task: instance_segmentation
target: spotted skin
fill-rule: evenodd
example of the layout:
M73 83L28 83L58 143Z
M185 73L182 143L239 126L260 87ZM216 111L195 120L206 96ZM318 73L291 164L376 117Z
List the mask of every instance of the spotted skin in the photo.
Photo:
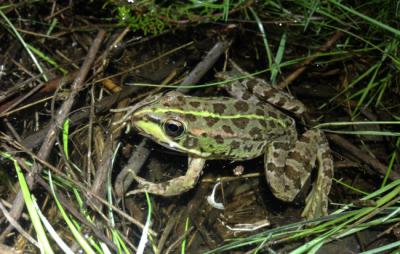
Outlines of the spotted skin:
M305 110L304 105L289 95L272 87L266 82L260 79L250 79L240 82L235 80L227 90L235 98L225 97L201 97L187 96L177 92L170 92L163 95L156 95L152 98L148 98L134 110L129 112L132 125L143 135L170 149L189 154L191 162L185 175L168 181L164 183L152 183L136 177L141 187L131 193L146 192L167 196L177 195L192 188L196 183L201 173L201 169L205 160L221 159L238 161L250 159L264 155L265 173L267 182L276 197L287 202L293 201L309 177L313 168L317 166L318 170L317 178L310 193L306 199L306 206L302 214L306 219L327 215L328 199L333 173L333 162L327 140L321 131L314 129L308 130L298 138L294 119L276 108L276 106L300 116ZM174 137L166 133L166 123L171 120L180 124L179 131ZM219 77L232 78L231 74L224 73Z
M246 100L257 101L264 101L267 103L271 104L300 116L306 111L304 104L288 94L271 86L269 83L262 79L258 78L250 78L242 81L235 80L227 86L227 90L230 94L234 94L234 97L239 98ZM222 72L217 74L216 76L221 79L228 80L234 79L239 76L248 75L250 74L246 73L241 73L235 70L228 72Z
M318 171L316 181L306 199L306 206L301 215L307 218L314 218L327 215L328 211L328 195L331 188L334 169L333 160L328 142L323 132L317 129L307 130L298 140L296 131L294 127L291 133L286 137L282 137L270 143L264 156L265 172L267 182L274 195L281 200L289 202L293 201L304 185L309 177L316 163L318 163ZM253 103L263 101L288 111L300 117L307 110L303 103L295 99L290 95L274 88L264 80L257 78L249 78L242 81L235 80L239 76L250 75L236 66L236 70L215 74L218 78L226 80L234 80L226 88L227 92L233 97L243 100L245 98ZM277 117L273 110L268 114L273 117ZM272 122L270 128L276 128Z
M186 131L184 137L173 139L155 140L160 144L168 148L187 153L193 156L208 159L247 160L263 155L267 144L265 140L273 140L280 136L285 136L286 125L294 127L294 120L282 113L270 105L266 104L250 103L232 98L227 97L223 99L225 108L218 106L219 112L215 111L216 105L220 105L221 97L210 97L206 98L189 96L185 96L177 92L169 92L162 97L156 103L150 104L136 111L131 119L132 123L143 135L153 139L153 134L148 132L145 128L141 128L144 122L152 122L160 126L169 119L174 119L184 123ZM236 108L239 105L245 105L238 116ZM245 149L249 150L249 147L253 147L251 154L240 152ZM238 148L232 149L232 143L237 143L235 142L240 141ZM208 113L201 117L198 117L198 112L212 112L212 114ZM192 150L194 141L189 140L197 140L196 144L198 149ZM265 117L269 114L275 117ZM201 104L194 103L202 100ZM210 133L210 129L216 130ZM180 109L185 107L185 111ZM172 142L176 144L171 146ZM224 121L220 120L224 117Z

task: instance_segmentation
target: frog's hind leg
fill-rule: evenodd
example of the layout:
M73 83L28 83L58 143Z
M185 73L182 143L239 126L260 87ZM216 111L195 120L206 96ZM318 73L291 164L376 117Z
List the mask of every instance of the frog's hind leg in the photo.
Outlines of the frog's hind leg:
M155 183L147 181L144 179L135 175L134 174L134 178L139 184L139 189L134 190L127 193L127 196L139 193L146 192L158 195L165 196L171 196L178 195L191 189L192 189L197 182L202 172L202 170L205 164L205 159L199 158L189 158L188 169L185 175L174 178L165 182L159 183Z
M289 202L293 200L300 191L311 174L311 170L315 167L316 161L318 161L318 174L316 182L306 200L306 206L302 214L303 217L310 218L316 218L327 214L328 194L330 190L333 172L333 164L328 143L323 133L318 130L310 130L306 132L295 142L289 140L275 141L270 144L265 155L266 179L274 195L281 200Z
M302 212L302 216L306 218L314 218L322 216L327 215L328 205L328 195L331 188L334 171L333 159L331 153L328 142L325 135L321 131L317 130L309 130L314 132L313 134L318 142L317 158L318 164L318 173L317 178L311 190L306 199L306 206Z

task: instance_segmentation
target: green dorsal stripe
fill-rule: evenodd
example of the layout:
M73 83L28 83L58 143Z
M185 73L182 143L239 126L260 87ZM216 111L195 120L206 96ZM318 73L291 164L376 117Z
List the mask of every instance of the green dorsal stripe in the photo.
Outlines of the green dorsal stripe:
M282 119L276 118L269 116L262 116L254 114L243 114L227 115L223 115L211 112L203 111L193 111L176 109L166 108L157 108L155 109L145 109L134 112L133 115L137 115L151 113L169 113L167 112L177 113L185 115L192 115L202 117L208 117L222 119L233 119L244 118L262 120L271 120L277 123L283 127L287 127L285 123Z

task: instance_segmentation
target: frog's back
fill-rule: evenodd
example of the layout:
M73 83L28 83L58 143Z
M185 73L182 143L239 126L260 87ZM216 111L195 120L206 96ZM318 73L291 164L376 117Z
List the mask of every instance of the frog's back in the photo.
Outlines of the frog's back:
M287 116L268 104L250 102L226 97L208 97L206 98L180 95L176 96L172 94L176 97L165 98L161 103L162 107L165 107L168 117L182 121L185 126L185 133L177 142L180 146L185 148L188 153L209 159L221 159L244 160L253 158L259 156L264 153L265 147L269 142L274 140L285 134L288 128L292 128L292 121Z

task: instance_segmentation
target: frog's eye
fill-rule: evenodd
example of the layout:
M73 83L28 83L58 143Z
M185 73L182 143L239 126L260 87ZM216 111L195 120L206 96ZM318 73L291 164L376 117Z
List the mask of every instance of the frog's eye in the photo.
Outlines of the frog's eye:
M179 121L172 119L168 119L170 120L165 121L163 125L163 128L166 134L171 137L176 138L180 136L184 133L185 129L185 127L183 123Z

